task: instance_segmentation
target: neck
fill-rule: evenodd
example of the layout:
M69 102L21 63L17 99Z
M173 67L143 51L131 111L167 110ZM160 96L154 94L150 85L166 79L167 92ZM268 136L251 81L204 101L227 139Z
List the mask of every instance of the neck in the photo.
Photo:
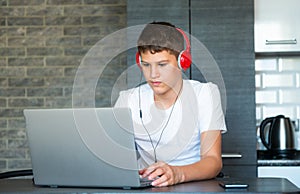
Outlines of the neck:
M178 84L173 88L166 94L160 95L154 95L154 99L156 106L160 109L167 109L171 107L171 106L175 104L178 98L181 93L183 86L183 80L181 80L179 84Z

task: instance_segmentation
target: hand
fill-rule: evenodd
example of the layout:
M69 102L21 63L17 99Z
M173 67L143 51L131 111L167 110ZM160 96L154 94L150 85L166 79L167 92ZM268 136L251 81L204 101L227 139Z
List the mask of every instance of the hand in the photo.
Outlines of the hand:
M156 186L160 187L164 186L173 185L178 183L183 182L183 176L178 166L171 166L164 162L160 161L156 163L155 163L147 168L143 169L139 171L140 175L142 175L143 178L148 177L149 180L155 180L152 182L152 186Z

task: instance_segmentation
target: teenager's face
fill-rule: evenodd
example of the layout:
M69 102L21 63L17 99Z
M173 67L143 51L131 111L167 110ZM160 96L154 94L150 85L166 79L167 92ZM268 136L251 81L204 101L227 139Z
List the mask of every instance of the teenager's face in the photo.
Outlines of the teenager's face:
M155 53L153 54L148 51L144 53L141 53L141 60L142 58L141 66L144 76L146 80L153 90L156 96L163 95L167 95L174 92L173 88L177 89L181 87L182 79L181 71L177 64L177 59L175 56L164 50L165 51Z

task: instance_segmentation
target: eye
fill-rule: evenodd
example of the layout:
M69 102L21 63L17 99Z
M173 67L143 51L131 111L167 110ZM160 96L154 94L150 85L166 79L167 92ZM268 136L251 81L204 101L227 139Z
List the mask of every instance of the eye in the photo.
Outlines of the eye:
M142 64L141 62L142 66L147 67L151 64L147 63L142 62Z
M159 63L158 65L162 67L166 66L168 64L166 63Z

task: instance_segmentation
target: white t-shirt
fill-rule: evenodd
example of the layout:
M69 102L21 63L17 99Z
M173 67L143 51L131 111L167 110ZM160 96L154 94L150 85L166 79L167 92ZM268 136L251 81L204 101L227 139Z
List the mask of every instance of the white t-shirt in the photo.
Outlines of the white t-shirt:
M200 134L205 131L210 130L222 130L224 133L227 129L226 128L224 116L222 109L219 91L217 86L211 83L201 83L197 81L189 80L184 80L182 91L175 104L169 108L165 110L157 108L154 102L153 91L147 83L139 87L120 92L120 95L114 107L127 107L131 108L136 143L137 149L140 156L139 161L140 168L145 168L154 162L154 147L156 151L157 160L164 161L171 165L184 165L191 164L200 160ZM213 139L206 142L213 143ZM142 119L139 113L142 112Z

